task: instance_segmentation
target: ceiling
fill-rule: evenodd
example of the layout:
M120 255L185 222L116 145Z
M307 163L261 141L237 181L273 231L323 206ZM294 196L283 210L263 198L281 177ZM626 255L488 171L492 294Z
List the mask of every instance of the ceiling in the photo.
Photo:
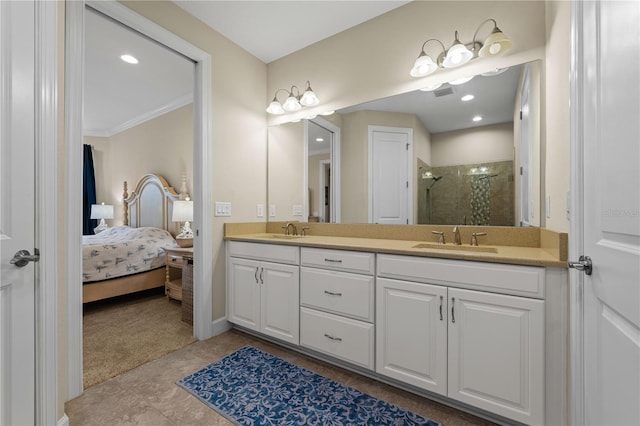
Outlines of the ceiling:
M85 35L84 130L86 136L110 136L191 102L193 95L193 65L185 58L94 12L86 14ZM175 0L176 4L266 63L274 60L403 5L409 1L201 1ZM127 64L119 59L123 53L133 54L141 61L136 65Z
M106 17L88 9L85 29L84 130L88 136L110 136L192 102L194 67L191 61ZM407 1L198 1L174 0L175 3L265 62L269 62L407 3ZM459 118L474 114L481 98L484 105L505 105L504 98L515 98L516 71L512 70L491 79L494 84L478 86L480 82L488 83L488 77L478 77L462 86L453 87L454 96L439 98L435 104L434 92L416 92L392 97L345 109L338 112L353 112L356 108L416 113L427 128L433 133L461 128ZM492 117L485 113L485 119L477 125L508 121L513 109L499 113L493 107ZM472 88L477 99L462 106L459 101L460 95ZM137 65L126 64L119 57L127 52L140 59ZM456 115L445 112L448 107L456 108Z

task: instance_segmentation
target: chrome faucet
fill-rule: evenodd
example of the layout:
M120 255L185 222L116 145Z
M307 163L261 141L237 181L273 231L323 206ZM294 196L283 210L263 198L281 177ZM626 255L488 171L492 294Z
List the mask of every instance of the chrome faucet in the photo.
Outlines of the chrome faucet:
M470 245L473 246L478 246L478 242L477 237L480 236L485 236L487 235L486 232L479 232L475 233L472 233L472 235Z
M453 229L454 240L453 244L458 245L462 245L461 240L459 228L456 225Z

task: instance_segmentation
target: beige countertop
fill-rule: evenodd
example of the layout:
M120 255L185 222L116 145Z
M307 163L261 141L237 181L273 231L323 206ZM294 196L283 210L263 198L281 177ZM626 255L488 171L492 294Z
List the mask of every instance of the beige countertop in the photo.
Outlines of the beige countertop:
M450 244L440 247L432 241L402 240L397 240L385 238L370 238L318 235L296 236L286 236L282 234L262 232L256 233L235 233L225 236L225 240L266 243L335 249L344 249L370 252L465 260L536 266L567 268L567 261L560 258L555 250L549 248L497 245L485 245L481 244L477 247L473 247L467 244L456 246ZM420 244L428 247L417 248ZM473 250L490 250L490 252Z

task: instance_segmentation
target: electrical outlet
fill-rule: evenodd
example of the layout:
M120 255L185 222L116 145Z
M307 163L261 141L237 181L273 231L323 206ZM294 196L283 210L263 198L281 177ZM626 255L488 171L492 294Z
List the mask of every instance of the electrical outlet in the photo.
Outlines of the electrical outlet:
M257 204L256 209L256 213L258 218L264 217L264 205L262 204Z
M269 207L269 217L276 217L276 208L275 204L270 204Z
M231 215L231 203L229 202L215 202L215 216L219 216L230 217Z
M302 216L303 214L303 209L302 205L293 205L293 210L292 212L293 216Z

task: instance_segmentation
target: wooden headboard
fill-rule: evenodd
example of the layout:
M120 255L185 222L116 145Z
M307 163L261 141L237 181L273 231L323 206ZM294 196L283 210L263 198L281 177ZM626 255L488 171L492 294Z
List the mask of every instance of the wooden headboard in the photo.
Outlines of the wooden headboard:
M186 193L178 194L162 176L154 174L146 174L138 182L134 191L129 196L127 192L127 181L124 182L124 214L123 223L134 228L141 227L154 227L164 229L168 231L174 236L178 234L178 224L171 221L174 201L182 199L186 196Z

